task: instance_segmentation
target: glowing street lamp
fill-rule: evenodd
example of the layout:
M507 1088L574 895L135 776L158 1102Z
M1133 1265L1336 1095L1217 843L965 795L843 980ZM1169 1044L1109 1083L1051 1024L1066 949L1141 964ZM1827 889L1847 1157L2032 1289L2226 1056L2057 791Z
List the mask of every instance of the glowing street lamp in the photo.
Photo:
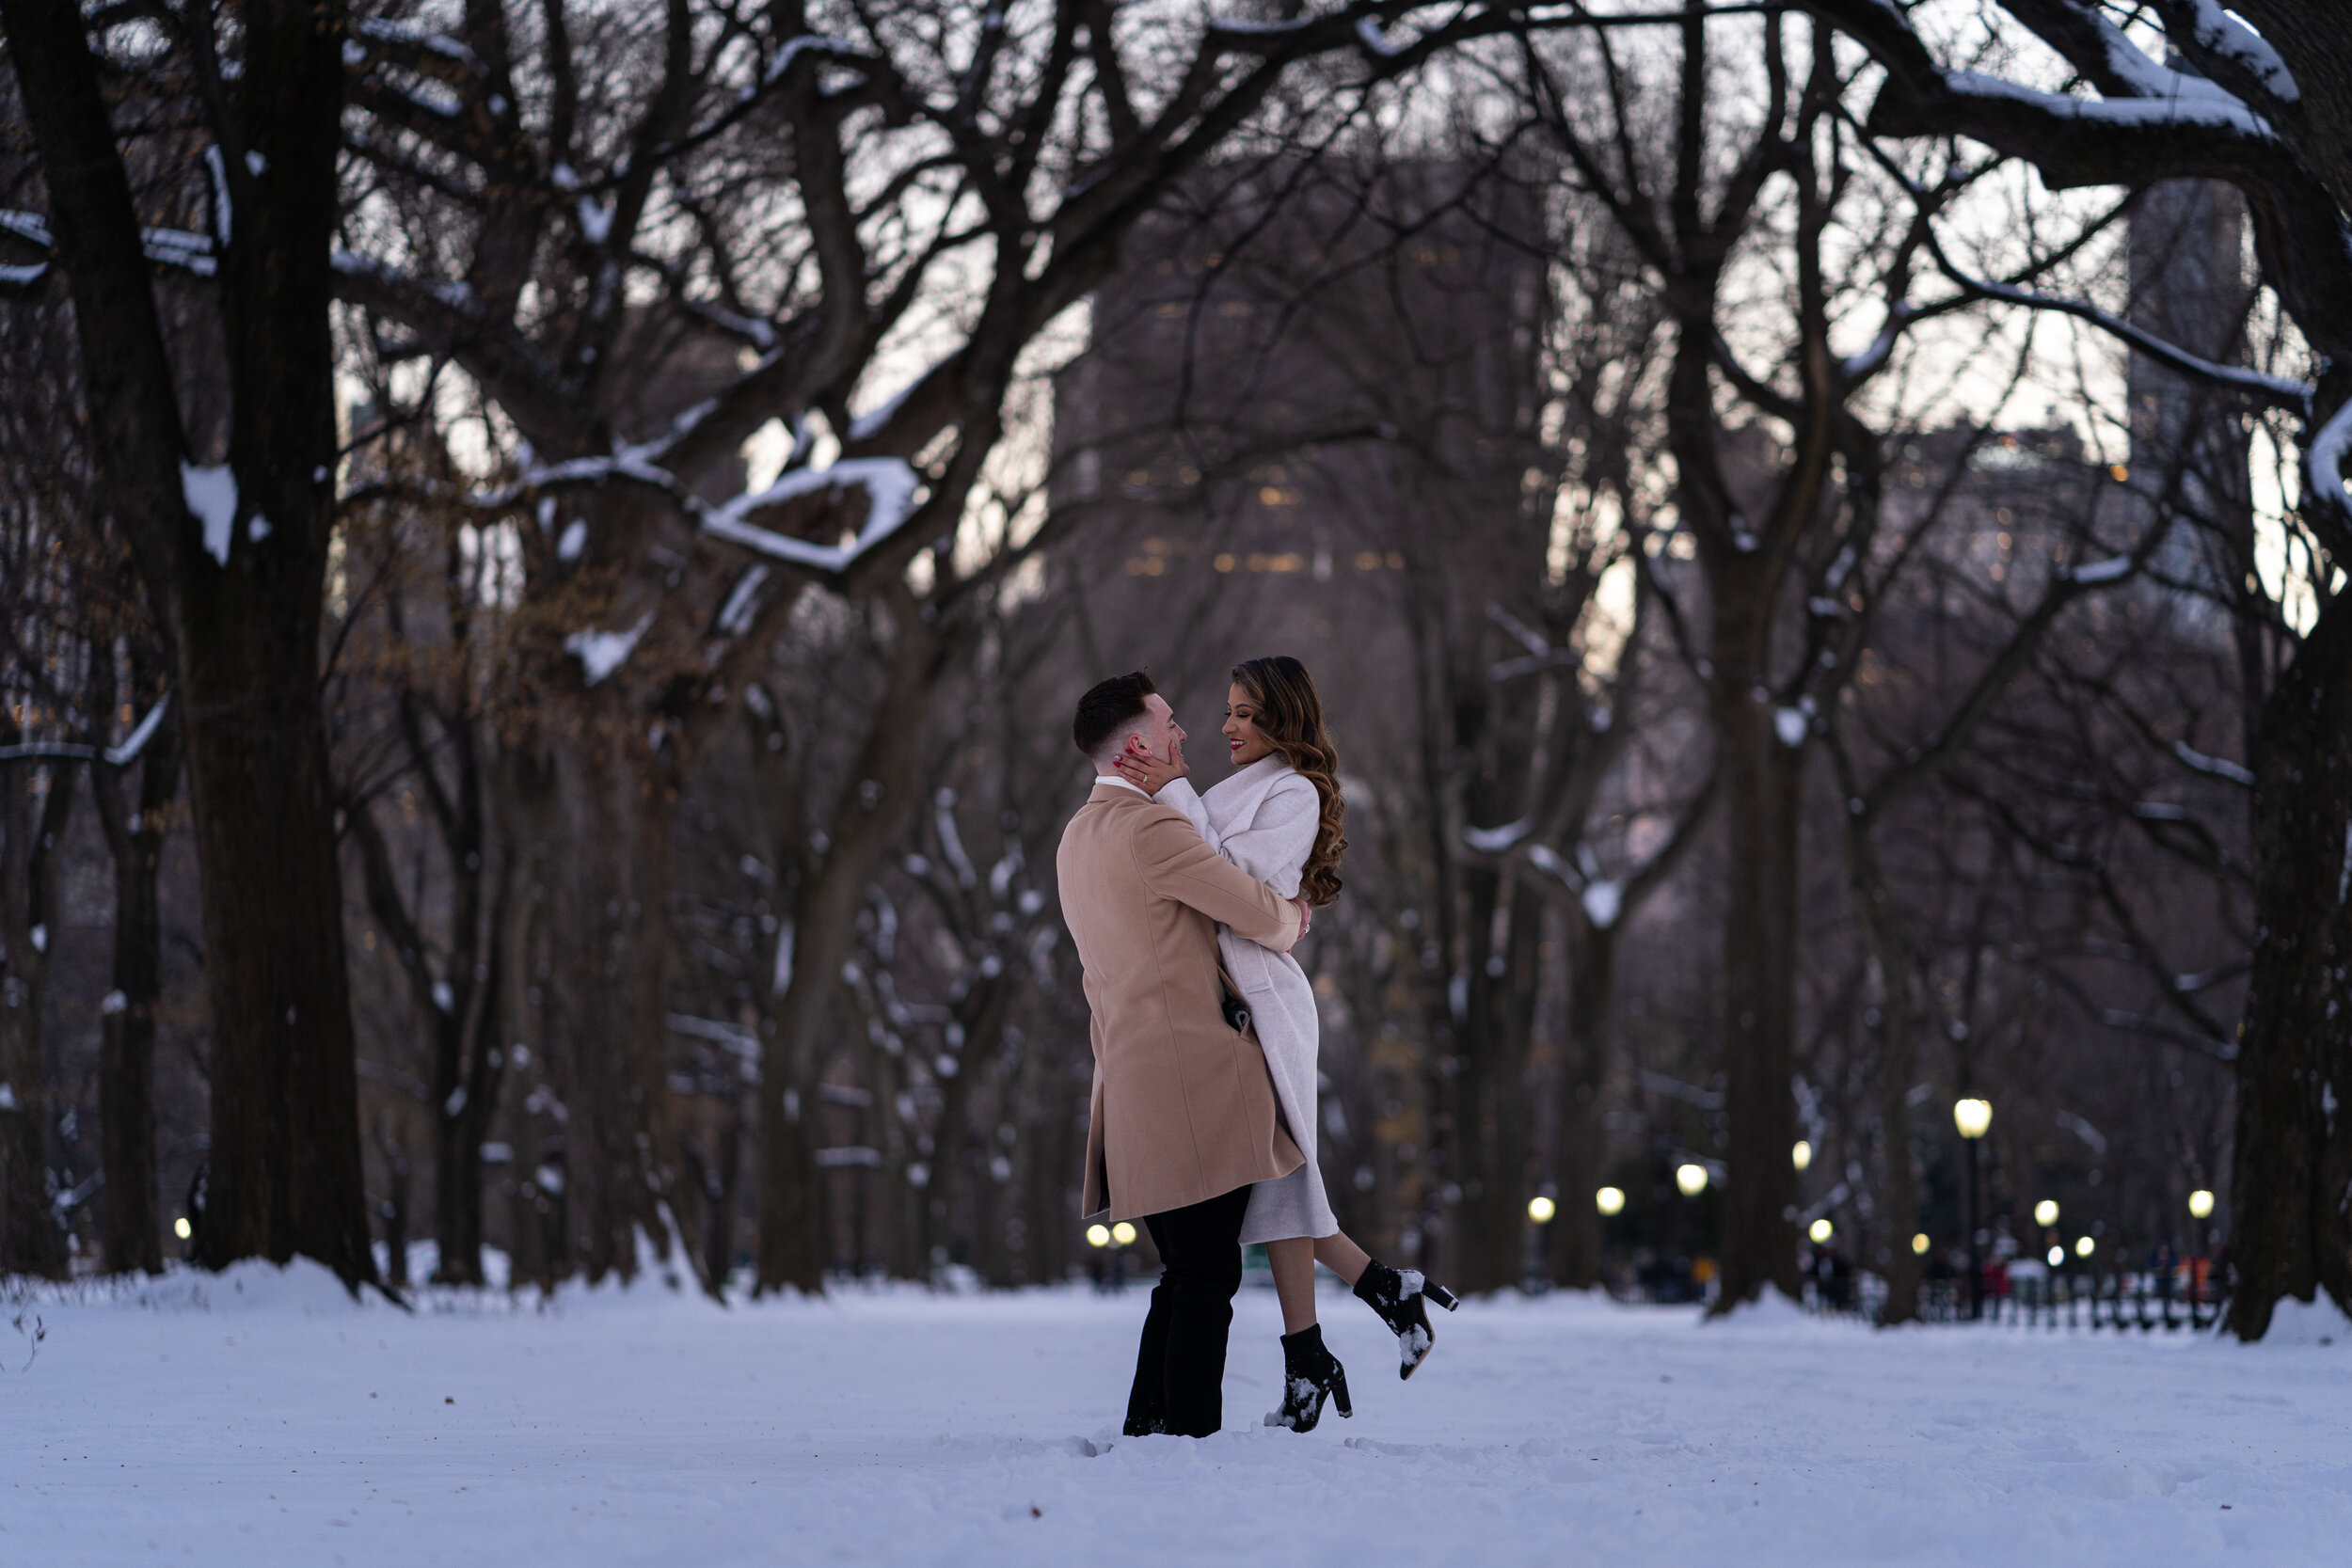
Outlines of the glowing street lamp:
M2201 1220L2209 1219L2215 1209L2215 1196L2210 1190L2199 1189L2189 1194L2188 1208L2193 1217Z
M2055 1200L2043 1199L2037 1203L2033 1211L2035 1224L2045 1228L2056 1225L2059 1214L2059 1206Z
M1107 1246L1111 1240L1111 1232L1109 1228L1098 1223L1089 1227L1084 1234L1090 1247L1101 1248Z
M183 1215L174 1219L173 1230L176 1237L183 1242L191 1239L193 1232L192 1223Z
M1795 1170L1803 1172L1809 1168L1814 1153L1813 1148L1808 1140L1800 1140L1792 1148L1792 1164Z
M1969 1290L1971 1320L1981 1320L1982 1310L1983 1274L1979 1211L1979 1146L1988 1132L1994 1112L1988 1101L1974 1097L1959 1099L1953 1106L1953 1122L1967 1150L1967 1219L1969 1256Z
M1827 1243L1835 1233L1832 1221L1823 1216L1813 1221L1808 1228L1807 1235L1816 1245Z
M2092 1237L2086 1235L2078 1239L2074 1249L2078 1258L2089 1259L2095 1250L2095 1243Z
M1595 1200L1597 1212L1604 1217L1613 1217L1624 1211L1626 1196L1622 1190L1614 1186L1602 1186L1596 1192Z
M1704 1166L1694 1163L1687 1163L1678 1166L1676 1173L1676 1183L1682 1196L1693 1199L1704 1192L1708 1184L1708 1174Z
M1931 1243L1929 1236L1925 1232L1915 1233L1912 1239L1911 1247L1915 1256L1923 1256L1930 1250Z
M2062 1264L2065 1259L2065 1252L2063 1246L2054 1245L2049 1248L2045 1260L2054 1268Z
M1556 1212L1556 1205L1550 1197L1539 1195L1530 1199L1528 1206L1528 1214L1532 1221L1538 1225L1547 1224L1553 1218Z
M1123 1246L1131 1244L1136 1240L1137 1233L1136 1227L1129 1222L1121 1221L1113 1226L1111 1231L1112 1239L1120 1245Z

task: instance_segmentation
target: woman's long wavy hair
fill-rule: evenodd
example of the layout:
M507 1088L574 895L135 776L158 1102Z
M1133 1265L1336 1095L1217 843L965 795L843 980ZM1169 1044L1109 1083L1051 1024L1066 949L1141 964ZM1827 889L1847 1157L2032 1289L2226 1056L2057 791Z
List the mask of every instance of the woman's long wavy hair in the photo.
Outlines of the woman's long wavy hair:
M1338 777L1338 762L1316 688L1306 669L1296 658L1279 656L1245 661L1232 668L1231 676L1257 708L1251 724L1295 770L1314 784L1321 804L1318 831L1300 875L1300 897L1319 908L1334 902L1343 885L1336 873L1347 843L1343 835L1345 806Z

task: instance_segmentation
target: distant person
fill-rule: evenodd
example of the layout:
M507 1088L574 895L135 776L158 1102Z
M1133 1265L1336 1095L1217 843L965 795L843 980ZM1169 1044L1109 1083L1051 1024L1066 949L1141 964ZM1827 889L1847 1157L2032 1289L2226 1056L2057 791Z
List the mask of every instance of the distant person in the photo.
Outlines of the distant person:
M1234 928L1219 927L1218 954L1263 1050L1286 1128L1304 1156L1299 1168L1253 1188L1240 1235L1242 1243L1264 1243L1284 1319L1285 1397L1266 1420L1302 1433L1313 1429L1327 1396L1336 1396L1343 1416L1350 1414L1343 1369L1322 1342L1315 1301L1314 1266L1319 1260L1351 1287L1399 1338L1401 1378L1410 1377L1435 1344L1425 1302L1454 1307L1457 1299L1413 1270L1396 1270L1372 1258L1342 1231L1329 1205L1316 1155L1319 1022L1312 986L1295 958ZM1335 754L1316 687L1299 660L1279 656L1249 660L1232 667L1222 730L1234 772L1200 796L1190 783L1179 729L1168 752L1133 748L1115 759L1120 776L1160 802L1176 806L1217 854L1278 892L1321 908L1338 897L1345 810Z
M1144 673L1102 681L1081 698L1073 725L1073 742L1095 763L1095 784L1063 833L1056 863L1062 908L1082 963L1095 1065L1082 1206L1085 1215L1143 1222L1164 1262L1143 1328L1123 1432L1208 1436L1222 1427L1221 1387L1233 1296L1243 1275L1239 1237L1252 1185L1297 1170L1304 1157L1284 1131L1258 1041L1228 1022L1222 1009L1215 924L1221 921L1277 952L1286 950L1305 932L1311 911L1217 857L1179 810L1155 803L1114 771L1114 760L1129 748L1162 755L1182 745L1183 731Z

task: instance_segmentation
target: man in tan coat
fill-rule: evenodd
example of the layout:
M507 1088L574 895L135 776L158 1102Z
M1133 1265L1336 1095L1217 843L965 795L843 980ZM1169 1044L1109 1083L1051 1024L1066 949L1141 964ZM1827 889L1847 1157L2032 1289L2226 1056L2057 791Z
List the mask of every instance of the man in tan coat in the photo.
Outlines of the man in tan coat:
M1093 790L1065 831L1056 861L1062 911L1082 959L1095 1065L1083 1205L1087 1214L1142 1220L1164 1261L1143 1332L1124 1431L1206 1436L1221 1427L1221 1385L1233 1295L1241 1279L1239 1233L1251 1185L1296 1170L1303 1156L1279 1125L1274 1090L1257 1039L1228 1023L1222 1006L1215 923L1280 952L1295 944L1311 915L1305 905L1283 897L1216 855L1180 811L1155 801L1116 774L1113 760L1125 750L1173 757L1184 734L1147 676L1138 673L1100 683L1079 702L1073 740L1097 766Z

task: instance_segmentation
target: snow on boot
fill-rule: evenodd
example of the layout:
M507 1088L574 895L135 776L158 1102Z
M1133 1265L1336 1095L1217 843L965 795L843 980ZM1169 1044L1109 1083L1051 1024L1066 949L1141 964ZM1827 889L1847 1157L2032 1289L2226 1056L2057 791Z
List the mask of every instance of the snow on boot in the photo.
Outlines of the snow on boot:
M1343 1365L1325 1348L1318 1324L1281 1338L1285 1367L1285 1392L1281 1408L1264 1417L1265 1425L1281 1426L1299 1433L1311 1432L1317 1424L1327 1397L1332 1399L1341 1417L1352 1418L1352 1409Z
M1410 1378L1434 1347L1434 1334L1424 1303L1434 1301L1448 1311L1458 1307L1458 1298L1443 1287L1431 1282L1416 1270L1394 1270L1375 1259L1370 1261L1353 1289L1356 1295L1375 1310L1397 1337L1400 1348L1400 1380Z

